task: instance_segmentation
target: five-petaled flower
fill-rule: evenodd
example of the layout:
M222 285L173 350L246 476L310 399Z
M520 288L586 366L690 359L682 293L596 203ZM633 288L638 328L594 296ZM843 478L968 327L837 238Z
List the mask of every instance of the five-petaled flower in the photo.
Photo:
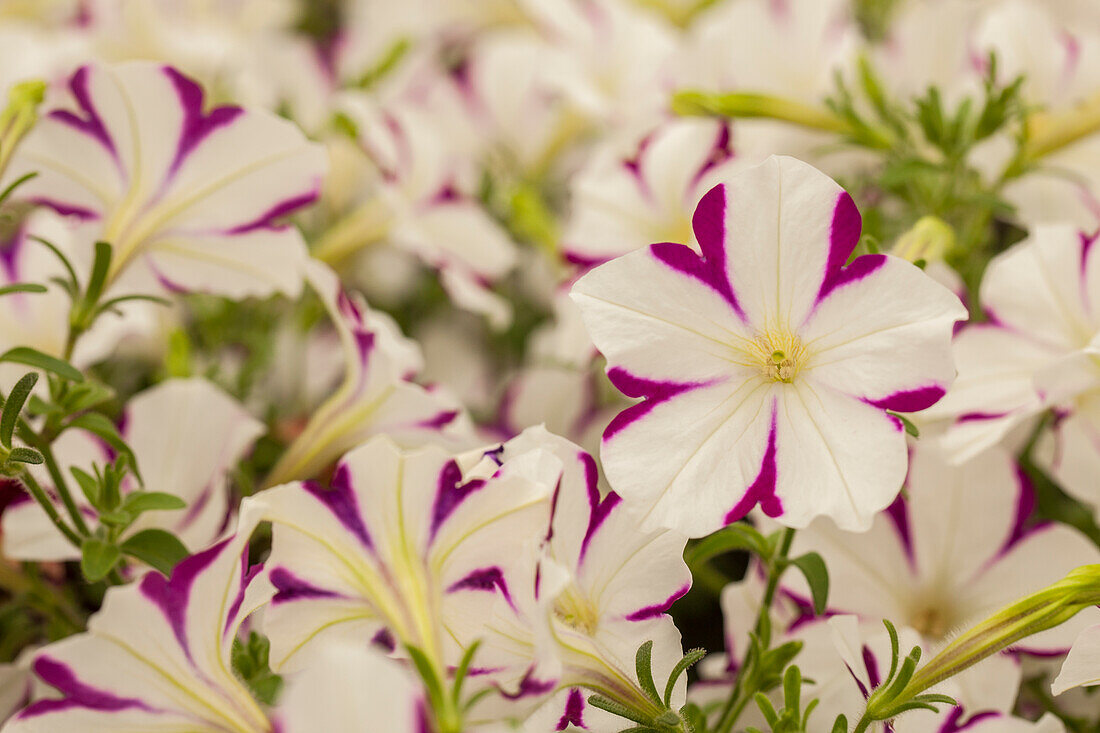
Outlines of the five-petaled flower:
M308 140L293 124L264 111L225 106L205 111L202 87L173 68L142 62L87 66L78 69L68 82L72 108L53 108L24 140L6 176L9 181L32 171L39 175L18 191L22 197L88 223L90 237L108 242L114 248L108 283L127 273L127 287L210 292L232 297L261 296L281 292L294 296L301 290L301 269L307 255L300 232L280 220L316 199L325 167L324 149Z
M644 400L622 412L606 429L601 456L612 487L648 515L642 529L665 525L698 537L740 518L757 505L787 526L802 527L819 514L831 516L842 528L863 531L900 490L908 458L902 423L886 412L924 409L941 398L955 375L949 347L952 325L967 315L959 299L908 262L885 255L864 255L846 265L859 239L862 220L850 196L825 175L797 159L774 157L706 193L695 211L693 225L700 252L682 244L658 243L602 265L579 280L572 290L595 344L609 360L608 377L624 394Z

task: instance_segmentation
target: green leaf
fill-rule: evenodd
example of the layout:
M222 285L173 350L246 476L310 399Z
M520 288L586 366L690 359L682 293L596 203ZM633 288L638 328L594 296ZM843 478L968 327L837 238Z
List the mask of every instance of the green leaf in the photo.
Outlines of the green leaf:
M762 714L773 730L780 719L772 703L764 693L757 691L753 697Z
M11 462L21 463L35 465L40 465L44 463L44 458L42 454L36 450L25 447L14 447L10 453L8 459Z
M688 565L692 567L724 553L737 550L750 551L761 557L770 555L766 538L754 528L742 522L736 522L704 538L690 546L685 553L685 559Z
M476 639L464 652L459 664L454 674L453 689L453 699L456 704L461 703L461 691L473 659L482 641Z
M140 475L131 449L119 433L116 425L102 413L88 412L74 418L65 426L66 430L73 427L85 430L99 437L120 453L126 454L130 461L130 467L136 478L140 481Z
M84 307L89 309L98 303L104 287L112 258L112 248L110 244L104 241L96 241L95 246L95 256L92 271L84 297Z
M231 654L231 664L233 669L260 701L267 705L273 705L283 684L282 678L271 671L269 664L270 643L266 636L253 631L245 643L239 638L234 638Z
M647 727L651 726L652 721L638 712L622 704L599 695L591 695L588 699L589 704L597 708Z
M96 582L103 579L114 568L121 556L120 550L117 546L94 537L90 537L84 540L82 547L81 568L86 579L90 582Z
M848 723L845 715L840 714L834 723L831 733L848 733Z
M91 379L87 379L75 385L69 392L64 402L68 414L84 411L109 401L114 398L115 394L114 390L103 384Z
M799 569L805 577L810 588L815 615L820 616L826 610L829 587L829 578L826 564L820 555L814 551L790 560L791 564Z
M168 577L177 563L189 555L187 550L180 540L170 533L161 529L147 529L133 535L124 541L121 545L122 552L149 565Z
M797 712L801 707L800 695L803 680L798 666L792 665L785 670L783 677L784 701L784 707L788 710Z
M100 500L100 485L97 479L78 467L72 466L70 471L89 503L94 507L98 509Z
M676 664L671 672L665 688L663 700L665 707L671 706L671 698L677 681L683 673L706 656L706 650L702 648L697 648L687 652L681 660Z
M648 640L639 646L636 653L636 672L638 681L643 691L656 703L661 704L661 698L657 691L653 677L651 656L652 658L653 640Z
M48 240L36 235L29 235L29 239L45 246L57 257L65 269L69 278L67 281L62 278L53 279L72 296L79 290L79 280L72 264L66 254L61 251L58 247Z
M49 290L45 286L33 283L17 283L0 287L0 296L16 293L45 293Z
M3 406L3 412L0 418L0 444L10 449L12 444L12 438L19 415L26 401L38 380L38 374L33 372L25 375L16 383Z
M435 710L440 710L444 699L443 685L432 664L422 650L412 645L404 645L422 682L428 695L430 706Z
M127 512L135 517L146 511L157 511L176 510L186 508L187 504L183 499L175 495L161 492L137 491L128 495L121 507L121 511Z
M887 414L899 420L902 424L907 434L915 438L919 437L919 430L907 417L902 414L887 410Z
M37 368L53 373L63 378L76 382L81 382L84 378L82 373L66 361L43 353L28 347L15 347L0 355L0 362L18 363Z

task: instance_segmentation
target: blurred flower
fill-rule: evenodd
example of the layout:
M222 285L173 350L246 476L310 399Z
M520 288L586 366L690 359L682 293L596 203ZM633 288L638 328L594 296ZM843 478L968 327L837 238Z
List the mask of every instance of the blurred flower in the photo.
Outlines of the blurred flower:
M457 663L463 651L456 647L456 594L468 587L509 588L509 569L521 544L544 528L555 462L542 452L533 452L499 467L488 453L482 462L492 470L464 469L452 456L433 446L404 452L386 437L378 437L348 454L336 468L330 489L315 483L296 483L270 489L255 498L264 505L264 517L273 522L272 553L266 565L277 592L262 621L271 642L273 670L299 670L310 646L333 637L359 646L374 642L390 650L400 643L419 647L439 671Z
M682 242L697 247L691 227L691 215L704 193L736 170L740 162L733 157L729 123L702 119L685 119L665 124L645 136L630 156L622 156L616 147L596 156L573 180L573 211L562 241L565 254L572 261L586 265L597 264L655 242Z
M58 693L35 702L10 719L3 733L35 733L62 730L113 733L123 730L184 730L209 733L231 730L243 733L272 733L273 727L245 685L231 671L230 651L242 621L270 598L272 590L264 577L248 570L247 543L257 519L245 505L236 534L177 564L170 579L151 571L135 584L108 589L102 608L89 620L88 631L44 647L36 656L32 666L38 678Z
M819 520L797 535L791 550L795 555L817 550L825 560L830 574L829 606L834 612L853 613L875 623L884 618L918 631L929 654L947 642L957 630L980 620L1019 597L1046 587L1077 566L1099 560L1100 553L1086 537L1066 526L1055 523L1031 525L1035 498L1031 487L1006 453L994 449L958 468L948 465L934 447L921 445L912 458L907 495L877 517L868 533L853 536ZM950 693L969 711L1011 711L1021 677L1019 663L1009 655L993 656L952 679L955 690ZM1015 650L1045 656L1065 652L1077 631L1098 617L1088 611L1069 623L1027 638ZM797 597L809 597L797 576L789 575L783 581Z
M602 458L612 486L647 515L643 530L663 525L700 537L742 517L756 505L788 526L803 527L816 516L829 515L847 530L865 529L900 490L907 464L904 430L885 410L914 411L937 401L955 376L949 349L950 328L967 314L955 296L907 262L883 255L867 255L845 265L859 238L861 219L849 195L822 173L792 158L773 158L712 189L700 202L692 222L702 255L685 245L662 243L625 255L586 274L572 289L596 345L609 360L608 377L623 393L645 400L621 413L605 430Z
M455 445L468 444L472 436L461 406L439 390L429 390L410 381L420 369L422 361L418 346L401 334L396 324L385 314L369 309L363 301L343 291L335 274L319 262L311 261L307 269L308 282L321 298L339 334L344 358L343 381L337 390L315 410L307 425L288 447L265 481L267 487L298 479L314 478L344 453L375 435L387 434L403 445L411 446L433 441Z
M223 531L231 515L229 473L265 430L264 425L251 417L239 403L207 381L198 379L169 379L135 396L127 404L120 432L133 451L147 490L172 494L187 502L186 509L143 512L125 531L128 536L153 527L166 530L178 537L189 550L197 551L209 545ZM7 508L2 517L3 554L14 559L37 560L67 560L80 558L80 550L68 543L38 504L28 499ZM54 448L65 476L73 466L94 475L93 464L102 466L114 458L110 448L92 434L74 428L62 433ZM96 514L82 494L77 493L77 503L89 524L94 525ZM52 479L43 469L35 467L41 483L54 493ZM121 488L124 494L136 488L133 476L128 476ZM54 496L60 511L64 511L59 499Z
M224 106L204 113L202 88L172 68L137 62L114 66L94 65L78 69L68 82L73 108L49 111L22 144L7 175L9 180L34 170L40 174L21 188L18 195L88 223L92 237L108 241L114 248L108 283L128 274L131 289L203 290L236 298L280 292L293 296L300 292L305 248L298 230L279 221L316 198L324 170L323 150L307 141L292 124L265 112Z
M484 636L478 663L520 674L519 698L556 692L552 701L541 708L531 723L535 731L562 721L578 724L586 715L600 716L586 702L589 690L644 711L653 707L634 679L634 657L640 643L653 640L653 676L663 683L682 655L679 633L666 610L690 589L691 575L681 556L687 538L672 531L640 532L637 521L614 492L600 496L596 462L578 447L537 427L502 445L499 457L506 467L511 457L538 450L549 450L562 462L549 523L537 536L545 536L541 556L532 556L524 584L467 586L458 601L480 603L478 596L499 595L492 618L465 615L473 624L466 633ZM676 690L681 701L684 680ZM548 670L556 672L550 679L545 676Z

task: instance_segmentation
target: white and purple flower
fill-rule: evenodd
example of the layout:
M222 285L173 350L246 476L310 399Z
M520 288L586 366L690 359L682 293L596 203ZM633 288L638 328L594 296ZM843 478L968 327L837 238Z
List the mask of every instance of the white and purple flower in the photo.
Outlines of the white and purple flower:
M967 315L958 298L905 260L884 255L866 255L846 264L860 236L861 218L850 196L824 174L792 158L775 157L710 190L697 207L692 224L701 251L674 242L655 244L598 267L579 280L572 291L595 343L609 361L608 375L621 392L643 401L622 412L605 430L602 459L612 487L647 515L643 530L664 525L698 537L739 519L759 504L765 513L792 527L805 527L815 516L829 515L844 529L861 530L897 495L906 474L907 456L903 426L887 410L910 412L930 406L943 395L955 375L950 353L951 328Z
M202 87L171 67L137 62L115 65L88 65L77 70L69 81L67 106L52 108L24 140L8 172L9 181L30 171L40 174L19 190L20 197L88 223L88 238L108 241L114 247L108 283L127 273L130 288L210 292L233 297L300 292L306 251L300 233L283 219L317 197L325 167L323 148L309 142L293 124L266 112L227 106L205 110Z
M265 577L248 567L247 544L255 524L255 513L245 509L237 533L176 565L170 579L151 571L138 582L109 590L100 611L89 622L88 631L42 648L32 663L37 678L57 691L56 695L38 699L13 717L3 728L4 733L43 733L61 730L114 733L120 730L273 733L272 723L247 688L231 670L230 653L239 628L246 618L269 599L273 591Z

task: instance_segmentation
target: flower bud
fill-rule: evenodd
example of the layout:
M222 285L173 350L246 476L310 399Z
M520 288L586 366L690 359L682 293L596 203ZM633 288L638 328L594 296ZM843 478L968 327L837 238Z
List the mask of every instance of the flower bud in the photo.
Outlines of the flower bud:
M928 215L918 220L914 225L898 239L891 253L912 262L924 261L929 262L941 260L952 250L955 244L955 233L951 226L936 216Z

